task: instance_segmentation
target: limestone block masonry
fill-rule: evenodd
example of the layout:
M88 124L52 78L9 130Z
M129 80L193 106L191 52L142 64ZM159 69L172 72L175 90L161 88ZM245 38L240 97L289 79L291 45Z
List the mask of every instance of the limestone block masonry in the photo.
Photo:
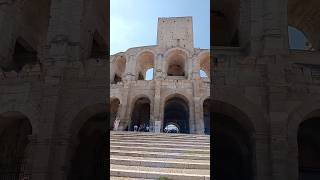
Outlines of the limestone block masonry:
M210 88L210 53L208 49L193 48L193 40L192 17L173 17L171 18L158 18L158 36L157 45L130 48L125 52L120 52L111 56L110 63L110 77L111 87L110 91L111 101L111 108L113 112L112 121L114 121L116 114L119 114L120 123L119 130L133 130L134 125L148 124L153 132L155 123L159 121L161 133L168 124L174 124L184 133L196 133L200 134L209 133L209 107L205 103L209 104ZM152 80L146 80L146 74L148 69L153 69ZM200 70L205 75L200 77Z

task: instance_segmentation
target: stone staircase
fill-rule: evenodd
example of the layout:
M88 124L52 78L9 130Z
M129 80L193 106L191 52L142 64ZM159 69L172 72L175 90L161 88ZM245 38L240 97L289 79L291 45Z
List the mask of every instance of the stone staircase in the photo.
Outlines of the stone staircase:
M183 134L146 133L112 131L110 134L110 180L136 180L140 179L181 180L210 180L210 136L205 135Z

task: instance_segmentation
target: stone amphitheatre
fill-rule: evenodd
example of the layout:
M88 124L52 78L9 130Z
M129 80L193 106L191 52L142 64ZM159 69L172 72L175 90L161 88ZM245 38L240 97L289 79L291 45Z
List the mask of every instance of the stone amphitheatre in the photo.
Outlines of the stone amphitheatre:
M0 0L0 179L51 180L105 179L106 170L104 165L106 122L112 127L115 116L119 117L120 123L117 131L111 131L110 172L113 179L161 179L209 179L209 133L213 134L213 179L244 180L309 180L320 179L320 61L320 3L316 0L216 0L212 2L211 15L211 57L208 49L196 49L193 44L192 19L188 17L174 18L160 18L158 25L158 42L155 46L138 47L110 56L105 52L108 47L109 2L105 0ZM288 26L294 27L304 33L313 48L303 49L290 49ZM132 133L133 125L147 124L152 132ZM180 133L162 133L169 124L179 128ZM146 80L146 72L153 68L153 80ZM213 112L214 130L210 129L209 112ZM208 76L200 76L200 71Z
M120 120L118 131L111 132L111 144L110 148L111 162L110 174L112 179L135 178L155 179L159 178L201 180L210 178L210 114L209 107L210 85L210 53L208 49L194 48L193 39L192 17L158 18L157 45L130 48L126 51L111 56L110 63L110 96L111 118L110 125L112 129L116 118ZM147 125L152 133L128 133L134 130L135 126ZM169 135L163 132L171 125L179 130L179 135ZM148 81L147 71L153 69L152 74Z

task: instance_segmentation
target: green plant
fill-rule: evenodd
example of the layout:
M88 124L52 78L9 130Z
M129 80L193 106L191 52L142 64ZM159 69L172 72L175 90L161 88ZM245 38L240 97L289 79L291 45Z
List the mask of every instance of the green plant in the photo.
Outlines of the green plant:
M165 177L160 177L159 180L171 180L169 178Z

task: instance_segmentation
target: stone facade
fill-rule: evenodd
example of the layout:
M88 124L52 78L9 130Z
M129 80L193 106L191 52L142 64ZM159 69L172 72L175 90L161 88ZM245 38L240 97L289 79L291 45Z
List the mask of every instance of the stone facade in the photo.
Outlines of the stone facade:
M0 179L20 179L24 177L34 180L48 180L77 179L77 174L85 178L90 177L97 179L105 177L102 163L106 146L102 147L104 134L106 127L107 98L108 86L106 77L108 77L108 64L107 49L109 28L108 27L108 1L71 0L66 1L54 0L36 0L26 1L0 0L0 67L0 136L1 140L0 147ZM93 157L88 152L99 155L99 144L100 146L101 157ZM95 176L91 167L98 167ZM87 165L81 165L80 161L85 161ZM85 157L92 157L89 160Z
M320 175L319 141L320 95L319 73L320 57L318 44L319 40L319 3L315 1L283 0L268 1L260 0L214 0L211 12L213 64L212 93L212 106L214 125L214 161L216 165L213 173L217 179L293 180L302 179L319 179ZM288 25L293 26L304 32L306 36L312 44L315 51L289 49ZM239 169L239 171L230 169Z
M156 121L160 122L161 133L166 125L172 122L179 127L186 133L205 133L205 125L210 126L204 122L210 117L205 114L203 109L205 100L209 100L210 92L210 83L209 79L210 73L210 53L208 49L193 48L193 42L192 17L176 17L174 18L158 18L158 34L157 45L131 48L125 52L121 52L111 56L110 63L110 79L111 85L110 89L111 105L111 109L113 109L113 120L116 114L119 114L120 122L119 130L130 129L136 124L142 123L140 120L149 125L152 131L157 130L154 127ZM145 98L149 112L143 111L143 107L138 107L137 101ZM145 78L147 69L153 69L153 79L148 81ZM176 116L172 114L180 112L179 106L186 106L180 109L185 113L186 117ZM200 77L200 69L208 75ZM147 117L137 117L141 114L147 114Z

